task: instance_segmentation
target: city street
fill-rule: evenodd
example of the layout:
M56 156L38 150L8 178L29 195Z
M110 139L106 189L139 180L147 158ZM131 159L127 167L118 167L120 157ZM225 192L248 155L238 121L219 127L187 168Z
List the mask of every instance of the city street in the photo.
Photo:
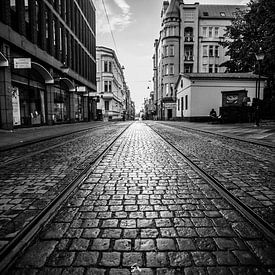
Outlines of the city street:
M68 185L70 176L64 176L71 170L81 173L89 166L87 174L41 226L29 241L22 246L8 267L7 274L265 274L275 274L274 215L274 181L275 177L274 164L275 151L273 142L269 142L270 146L248 143L245 138L239 140L184 128L182 123L145 121L132 123L120 123L78 134L78 141L74 140L62 145L58 149L40 152L36 156L28 157L19 166L14 159L13 167L19 171L11 173L12 167L1 166L1 242L3 250L18 232L6 232L8 227L5 220L15 224L16 217L28 216L21 229L51 200L57 195L61 181ZM110 148L94 162L90 161L102 145ZM255 222L242 209L247 207L256 215ZM230 200L231 195L238 198L244 206L238 206L238 201ZM222 193L215 185L215 180L225 189ZM20 187L20 181L24 182L29 181L29 187ZM23 155L24 147L13 150L20 150ZM79 158L78 165L71 166ZM14 202L20 198L22 203ZM111 144L115 136L119 137ZM35 165L40 158L40 165ZM227 198L223 195L228 192Z

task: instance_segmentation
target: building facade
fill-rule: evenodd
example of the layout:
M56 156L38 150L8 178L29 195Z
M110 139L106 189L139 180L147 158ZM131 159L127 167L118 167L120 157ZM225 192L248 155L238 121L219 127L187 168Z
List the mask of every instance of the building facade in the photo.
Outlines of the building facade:
M232 20L237 9L245 9L247 6L225 5L200 5L199 3L191 4L186 4L181 0L172 0L169 2L164 0L161 15L161 24L160 38L155 40L154 47L153 63L154 71L154 92L155 104L157 112L157 118L167 120L177 117L177 95L175 89L175 84L180 73L221 73L225 71L225 67L219 66L229 58L225 54L225 50L219 43L224 40L226 26L230 25Z
M129 110L131 101L129 88L126 84L123 71L125 69L120 64L116 55L115 51L109 48L101 46L97 46L96 49L97 75L97 90L99 98L99 102L97 107L97 111L98 117L100 117L104 120L122 120L129 119Z
M68 0L0 0L0 99L1 103L0 112L0 128L9 129L19 126L49 125L55 123L64 123L88 120L95 118L96 104L94 97L96 93L96 62L95 9L92 1Z

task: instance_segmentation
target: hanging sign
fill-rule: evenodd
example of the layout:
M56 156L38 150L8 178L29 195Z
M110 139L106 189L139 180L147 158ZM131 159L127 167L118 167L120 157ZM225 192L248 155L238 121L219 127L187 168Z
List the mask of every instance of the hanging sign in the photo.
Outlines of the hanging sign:
M31 67L31 58L14 58L14 68L17 69L30 69Z

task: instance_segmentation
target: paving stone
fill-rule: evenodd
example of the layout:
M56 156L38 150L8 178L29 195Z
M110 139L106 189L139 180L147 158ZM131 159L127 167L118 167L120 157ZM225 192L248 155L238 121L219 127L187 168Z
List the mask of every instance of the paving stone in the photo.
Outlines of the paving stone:
M86 251L84 252L77 252L76 254L76 258L73 264L75 266L89 266L94 265L96 264L99 257L99 252Z
M20 260L18 266L21 267L30 267L39 268L43 266L49 256L53 251L58 242L56 241L43 241L41 242L36 243L30 248L32 249L28 250Z
M62 275L70 275L72 274L76 275L80 275L84 274L85 271L84 268L80 267L69 267L71 268L67 268L63 270ZM56 273L52 273L50 274L54 274Z
M48 227L50 228L46 228L42 234L41 238L46 239L58 239L62 238L69 226L69 223L53 223Z
M123 254L123 258L122 265L128 267L130 267L134 265L135 264L140 267L144 265L143 264L142 253L136 252L124 252Z
M75 256L75 252L70 252L60 251L52 253L48 261L48 265L51 266L57 266L55 267L62 266L69 266L71 265L73 261Z
M171 266L175 267L188 266L192 265L191 259L190 255L186 252L170 252L168 253L170 264Z
M211 266L215 265L214 258L212 254L208 252L191 252L193 259L194 262L196 266Z
M127 251L131 250L131 240L129 239L122 239L120 240L116 240L114 246L114 250L123 251Z
M82 235L83 238L89 238L87 239L93 238L97 238L100 232L100 229L96 228L87 228L82 231L83 232Z
M177 238L177 242L179 249L179 250L183 251L194 250L196 249L194 241L190 238Z
M158 249L163 251L164 250L176 250L175 242L174 239L163 238L159 238L155 241L157 241L157 247Z
M150 267L163 267L168 265L167 256L167 254L163 252L147 252L146 255L147 266Z
M121 253L117 252L103 252L102 255L101 262L100 260L100 265L108 267L117 266L121 265L120 264Z
M238 264L238 263L231 251L217 251L212 253L216 256L217 263L220 265L229 265L233 266Z
M116 239L121 237L122 233L122 229L104 229L102 234L102 238L116 238Z
M106 271L105 269L93 268L88 268L86 274L84 275L103 275L107 274L104 272Z
M71 245L69 249L69 250L74 251L82 251L80 250L84 251L87 250L90 241L87 239L83 239L84 238L80 239L75 239L73 240Z
M151 251L156 249L155 243L153 239L136 239L135 242L135 248L133 248L137 251Z
M94 239L91 247L92 250L108 250L110 246L110 239L101 239L97 238L99 239Z

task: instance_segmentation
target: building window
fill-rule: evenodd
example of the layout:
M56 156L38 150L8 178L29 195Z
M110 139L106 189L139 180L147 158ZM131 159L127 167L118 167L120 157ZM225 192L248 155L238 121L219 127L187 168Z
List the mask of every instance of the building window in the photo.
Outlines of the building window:
M109 61L109 72L112 72L112 63L113 62Z
M52 29L53 37L53 44L55 47L56 43L56 22L54 18L52 22L53 30Z
M185 64L184 67L184 73L192 73L193 69L193 65L191 64Z
M203 64L203 72L207 73L207 64Z
M169 73L169 69L168 64L166 64L164 65L165 71L165 75L168 75Z
M203 27L203 37L206 37L207 35L207 27Z
M168 46L164 46L164 57L167 57L168 55Z
M10 7L15 13L16 11L16 0L10 0ZM2 1L3 0L1 0L1 1Z
M209 46L205 45L203 47L203 56L206 57L209 55L207 54L208 52L208 47Z
M181 82L180 87L183 88L183 80L181 78Z
M174 75L174 64L170 64L170 73L169 71L170 75Z
M185 95L185 110L189 109L188 108L188 95Z
M215 57L219 57L219 46L215 46Z
M184 21L194 21L195 14L194 11L186 10L184 12Z
M29 22L29 0L24 0L25 14L25 20L28 24Z
M170 86L170 93L171 97L173 97L174 91L174 83L171 83Z
M169 85L167 82L165 85L165 95L168 96L169 96Z
M108 111L109 109L109 101L104 101L104 102L105 107L104 105L105 109L106 110Z
M212 37L213 33L213 28L211 27L209 27L209 37Z
M180 111L180 99L177 99L178 111Z
M108 72L108 62L106 61L104 61L104 72Z
M184 97L181 97L181 109L184 110Z
M215 64L215 73L218 73L218 66L219 65Z
M209 64L209 73L213 73L213 64Z
M171 26L170 29L170 36L175 36L176 34L176 26Z
M219 37L219 27L215 27L215 37Z
M170 56L174 56L175 54L175 52L174 45L171 45L170 48Z
M207 12L203 12L203 16L209 16L209 13Z
M212 57L214 56L213 49L213 45L210 45L209 48L209 56Z

